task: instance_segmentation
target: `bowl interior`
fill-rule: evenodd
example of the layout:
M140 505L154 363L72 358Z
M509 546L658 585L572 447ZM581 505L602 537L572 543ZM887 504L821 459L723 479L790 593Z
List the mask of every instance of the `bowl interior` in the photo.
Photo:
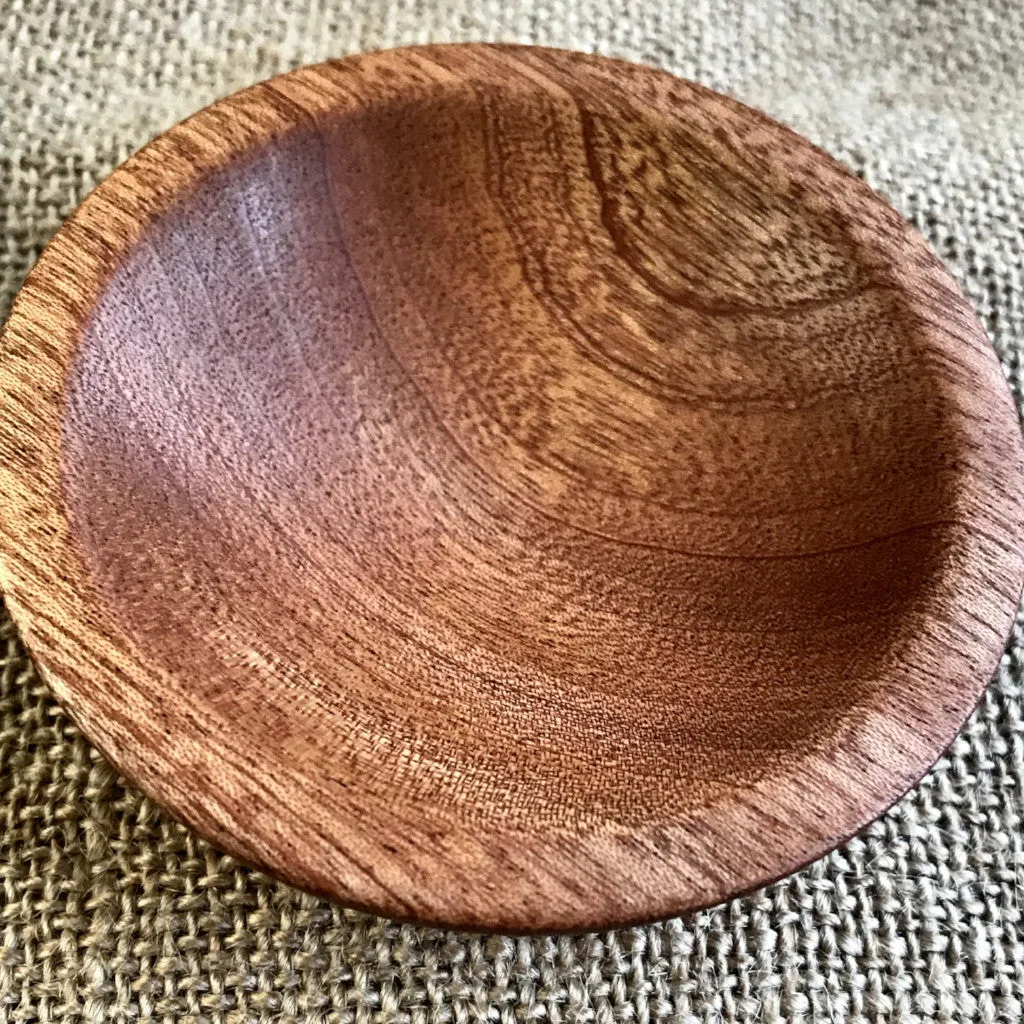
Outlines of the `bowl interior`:
M661 118L580 108L519 84L482 102L462 87L389 102L319 128L299 128L184 196L123 261L90 323L66 417L68 502L93 570L126 629L173 674L189 673L198 700L226 705L239 720L266 729L267 757L311 758L328 771L475 821L637 824L682 813L845 726L869 703L907 611L926 599L942 531L941 455L931 446L942 396L924 399L913 337L899 315L900 298L848 230L754 168L726 167L714 145Z

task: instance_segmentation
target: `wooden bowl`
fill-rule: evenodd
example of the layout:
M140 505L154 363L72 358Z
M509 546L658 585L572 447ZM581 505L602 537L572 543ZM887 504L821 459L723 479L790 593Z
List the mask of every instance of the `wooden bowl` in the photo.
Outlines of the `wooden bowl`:
M98 187L57 235L21 291L5 331L0 375L1 583L26 641L67 710L122 772L217 846L303 888L388 915L470 928L521 931L593 928L669 915L747 890L817 857L879 813L922 775L967 716L998 662L1024 580L1024 454L1012 399L972 309L918 235L861 182L812 145L752 109L657 71L579 54L514 47L458 46L383 52L302 69L220 101L154 141Z

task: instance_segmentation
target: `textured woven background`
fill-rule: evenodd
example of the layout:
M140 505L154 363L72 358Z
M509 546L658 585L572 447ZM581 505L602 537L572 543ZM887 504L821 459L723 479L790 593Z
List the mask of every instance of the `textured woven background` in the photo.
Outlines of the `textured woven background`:
M1019 632L979 711L926 781L899 806L840 851L752 897L682 920L611 934L543 940L471 937L395 925L338 909L255 875L212 851L126 786L75 731L40 683L7 618L0 624L0 1021L374 1021L445 1022L719 1020L1017 1021L1024 1011L1022 650ZM0 314L47 239L90 187L150 137L201 105L254 80L321 57L406 42L467 39L517 40L595 50L664 66L759 105L819 141L864 174L925 232L979 308L1018 395L1024 330L1024 64L1024 19L1016 0L899 0L895 3L680 0L448 0L301 2L38 0L0 0Z

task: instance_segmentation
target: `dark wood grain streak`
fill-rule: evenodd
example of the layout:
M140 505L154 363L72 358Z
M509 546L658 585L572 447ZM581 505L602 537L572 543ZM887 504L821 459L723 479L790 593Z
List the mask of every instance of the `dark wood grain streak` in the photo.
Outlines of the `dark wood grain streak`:
M825 851L882 810L925 772L971 709L1002 651L1022 582L1022 442L1007 387L971 308L921 239L867 187L811 145L752 109L653 70L570 53L511 47L413 47L298 70L218 102L154 141L98 187L60 231L21 290L5 329L0 367L0 580L23 634L63 704L119 769L221 848L307 889L383 914L482 929L538 931L612 926L708 904L782 874Z

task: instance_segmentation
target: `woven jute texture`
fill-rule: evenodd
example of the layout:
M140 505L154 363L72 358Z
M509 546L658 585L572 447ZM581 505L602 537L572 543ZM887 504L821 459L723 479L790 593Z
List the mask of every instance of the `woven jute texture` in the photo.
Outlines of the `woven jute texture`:
M0 626L0 1021L340 1022L597 1021L1018 1021L1024 1012L1022 629L1018 631L978 711L928 778L908 798L840 851L751 897L691 917L611 934L533 940L468 936L392 924L339 909L256 875L208 848L122 781L74 729L39 680L8 618ZM866 177L924 231L976 304L1019 398L1024 323L1024 19L1016 0L895 0L891 3L706 0L448 0L302 2L66 0L0 0L0 313L5 309L40 248L90 187L154 134L220 95L298 64L352 51L410 42L501 39L594 50L664 66L758 105L820 142Z

